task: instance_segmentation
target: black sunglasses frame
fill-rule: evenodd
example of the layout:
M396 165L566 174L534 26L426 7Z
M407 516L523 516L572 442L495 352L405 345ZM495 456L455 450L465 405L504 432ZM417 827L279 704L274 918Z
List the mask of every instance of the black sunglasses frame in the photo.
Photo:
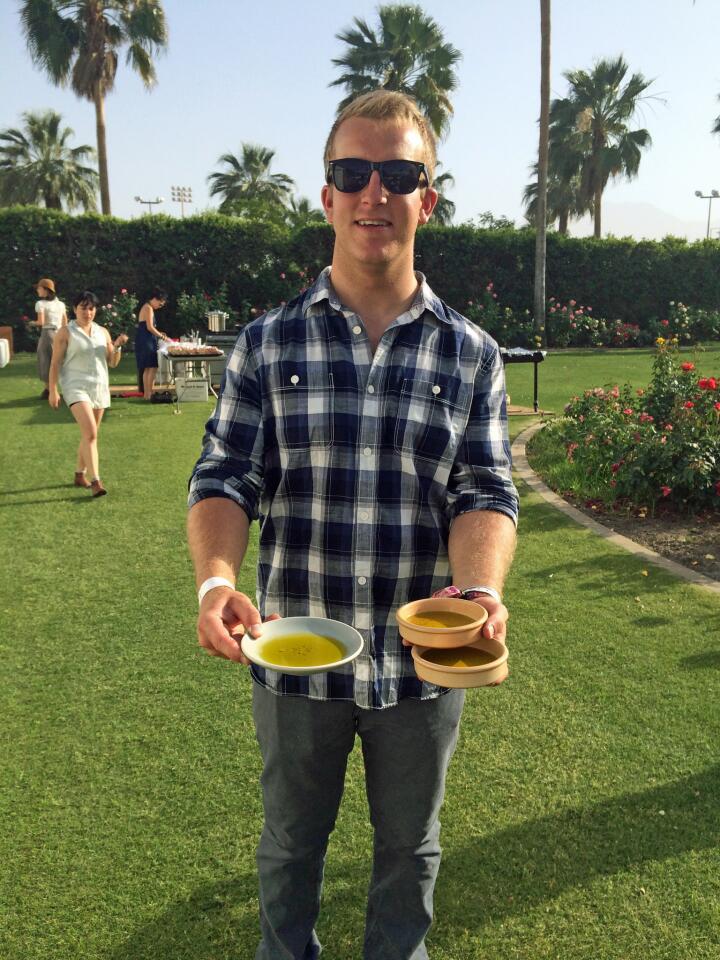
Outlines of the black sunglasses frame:
M326 173L326 179L328 184L332 183L341 193L357 193L364 189L369 182L373 171L377 170L382 184L391 193L398 195L409 195L417 189L429 186L429 177L424 163L403 159L377 162L356 158L339 158L328 162ZM363 166L353 172L354 176L363 178L354 189L348 189L339 182L339 174L342 175L342 170L338 165L350 162ZM411 170L417 178L410 188L406 190L394 189L393 178L404 175L396 170L391 172L391 165L403 164L409 169L405 175L409 175ZM424 183L419 182L424 176Z

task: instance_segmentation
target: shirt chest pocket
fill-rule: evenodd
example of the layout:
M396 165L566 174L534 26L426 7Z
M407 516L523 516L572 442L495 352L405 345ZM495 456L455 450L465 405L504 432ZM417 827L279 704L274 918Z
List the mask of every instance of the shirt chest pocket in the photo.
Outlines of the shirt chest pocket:
M455 377L439 376L434 379L407 378L403 380L398 402L394 434L394 446L397 452L416 458L437 462L454 459L468 416L470 398L460 379Z
M297 373L289 372L284 375L282 383L276 385L272 393L272 403L278 442L284 448L294 450L333 446L334 439L334 388L332 374L326 372L311 375L298 369Z

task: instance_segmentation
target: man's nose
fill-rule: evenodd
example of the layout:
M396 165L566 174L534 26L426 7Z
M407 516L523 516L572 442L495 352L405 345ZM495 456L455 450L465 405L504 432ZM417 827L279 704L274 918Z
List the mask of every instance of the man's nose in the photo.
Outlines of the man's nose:
M370 203L378 203L386 201L387 197L387 191L381 181L379 170L373 170L368 183L363 192L364 198Z

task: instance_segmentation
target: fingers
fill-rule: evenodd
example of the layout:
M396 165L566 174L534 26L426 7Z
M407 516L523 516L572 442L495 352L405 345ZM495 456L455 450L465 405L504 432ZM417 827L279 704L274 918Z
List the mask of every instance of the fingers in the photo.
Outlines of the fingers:
M202 602L197 624L198 644L210 655L219 657L248 665L249 661L242 652L240 645L243 633L247 631L251 636L258 637L262 629L262 623L259 613L248 597L227 587L218 587L207 593Z

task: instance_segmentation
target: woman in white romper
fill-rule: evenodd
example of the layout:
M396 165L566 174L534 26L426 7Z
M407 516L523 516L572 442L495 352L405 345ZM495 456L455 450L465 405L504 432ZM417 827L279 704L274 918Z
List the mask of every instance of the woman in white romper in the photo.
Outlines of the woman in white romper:
M107 329L94 323L99 300L91 291L84 291L74 299L75 320L59 331L55 338L49 380L49 404L56 409L60 406L59 383L63 397L80 428L81 435L74 478L74 485L91 489L93 498L108 493L99 477L97 437L104 410L110 406L108 365L115 368L121 360L121 347L129 338L122 333L113 342ZM86 479L89 469L91 480Z

